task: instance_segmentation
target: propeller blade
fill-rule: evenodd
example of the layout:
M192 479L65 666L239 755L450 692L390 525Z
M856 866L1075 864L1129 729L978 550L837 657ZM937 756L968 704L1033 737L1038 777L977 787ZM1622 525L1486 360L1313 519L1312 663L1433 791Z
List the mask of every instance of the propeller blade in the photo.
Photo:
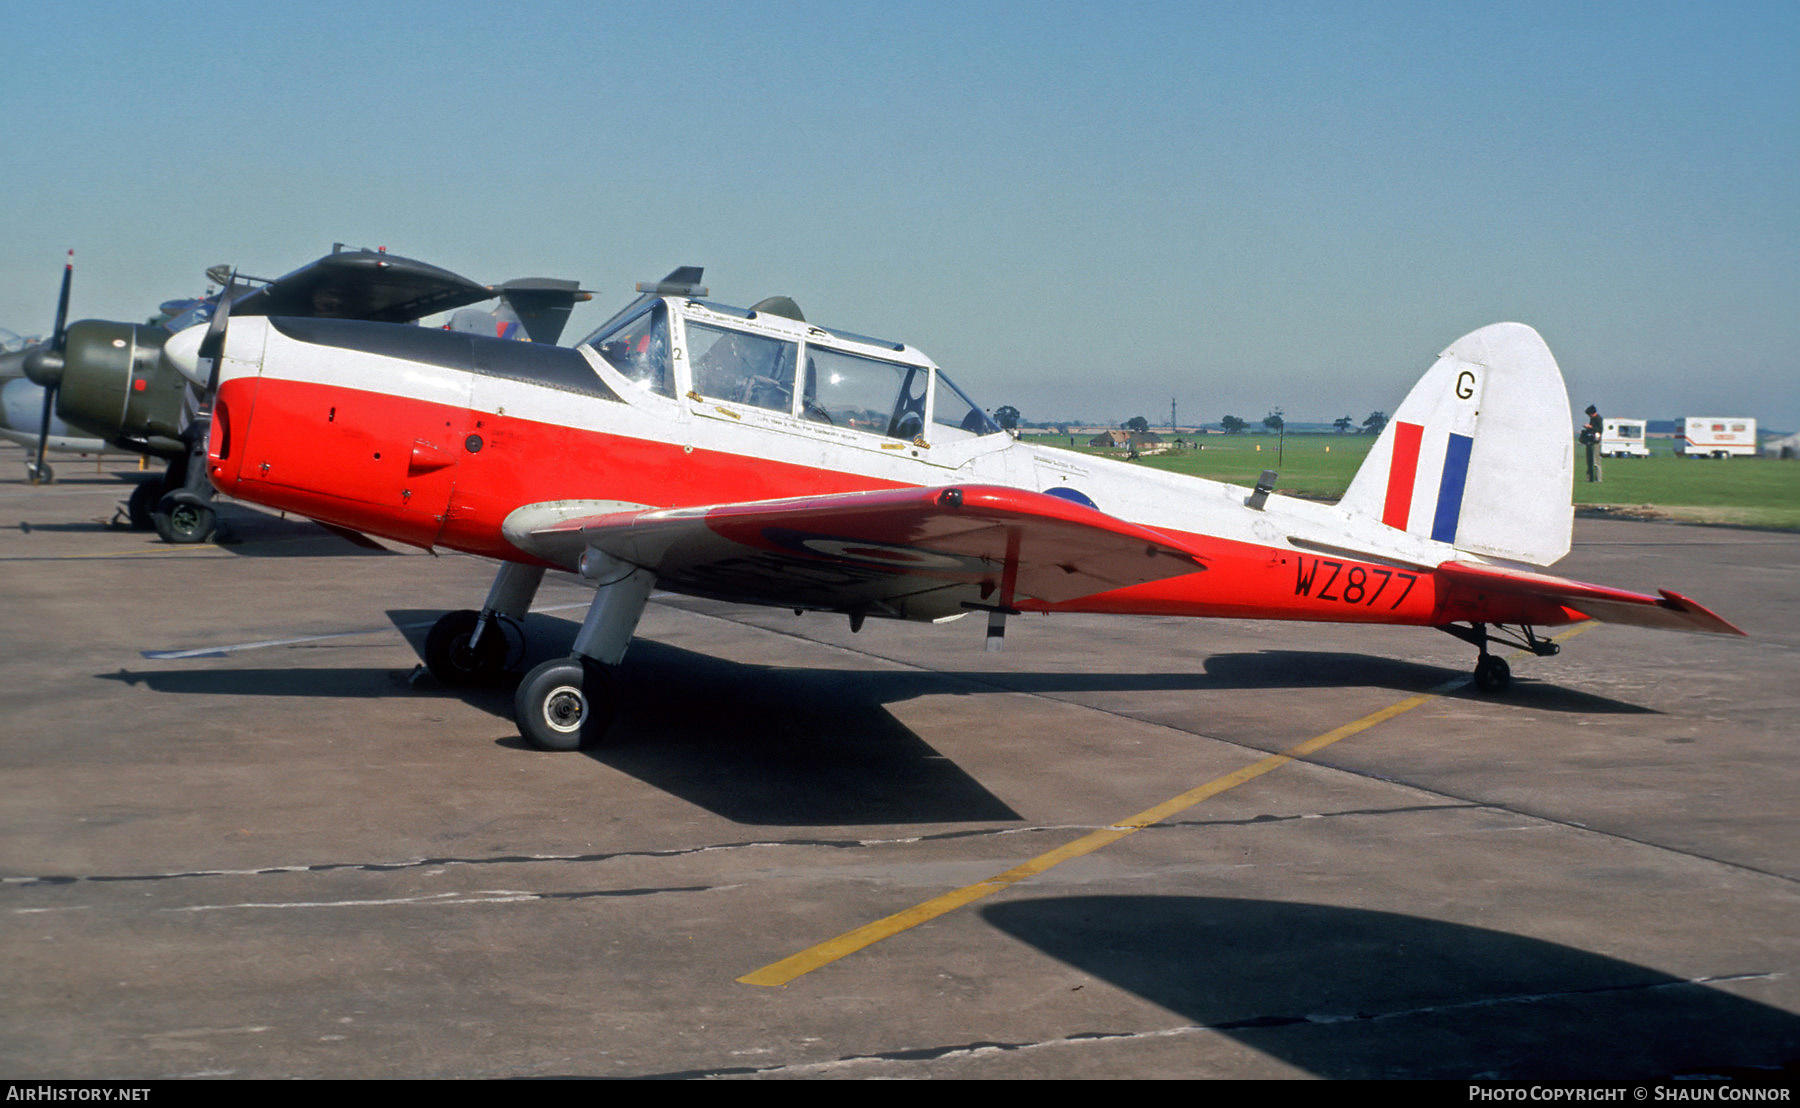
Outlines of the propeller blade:
M37 371L28 375L34 378L45 377L40 383L44 388L44 401L40 423L40 431L32 477L33 484L42 484L49 432L61 376L61 357L66 345L66 326L71 293L73 249L70 249L62 280L54 328L47 350L34 353L31 368Z
M225 338L236 281L236 271L232 270L218 301L207 331L198 349L198 358L211 360L205 398L209 404L216 394L219 382Z
M43 483L41 479L45 462L48 436L57 391L53 388L45 388L45 396L41 419L39 439L32 479L33 484Z
M52 340L53 348L60 353L63 349L66 341L66 325L71 291L73 249L68 251L68 260L65 265Z

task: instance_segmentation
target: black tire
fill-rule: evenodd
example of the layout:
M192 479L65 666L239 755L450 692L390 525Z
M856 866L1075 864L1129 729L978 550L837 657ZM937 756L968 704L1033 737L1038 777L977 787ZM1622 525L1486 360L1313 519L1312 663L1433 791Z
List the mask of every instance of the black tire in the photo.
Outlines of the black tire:
M147 531L154 529L156 525L153 516L154 511L162 494L162 484L160 480L152 480L139 483L130 496L127 503L127 513L132 530Z
M596 746L610 725L616 710L616 696L611 675L604 666L583 658L568 657L549 660L533 668L521 682L515 695L515 719L523 738L534 747L544 751L567 752Z
M49 484L54 482L55 477L53 468L47 461L40 466L36 461L26 462L27 480L37 484Z
M217 525L217 513L210 505L195 499L184 499L173 493L162 496L152 514L153 524L163 541L173 544L195 544L205 542L212 537Z
M1493 694L1503 692L1509 687L1511 677L1509 665L1504 659L1490 655L1484 655L1477 663L1474 673L1474 683L1481 692Z
M462 687L492 684L505 673L507 646L503 630L496 620L482 636L478 650L470 651L469 641L479 620L479 613L473 610L461 610L448 613L435 622L428 635L425 646L425 662L432 675L447 686Z

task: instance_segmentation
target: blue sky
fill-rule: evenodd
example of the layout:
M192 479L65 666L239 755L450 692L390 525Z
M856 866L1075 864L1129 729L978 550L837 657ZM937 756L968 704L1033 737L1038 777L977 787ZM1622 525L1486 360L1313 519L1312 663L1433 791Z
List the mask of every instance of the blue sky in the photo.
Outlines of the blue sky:
M984 405L1014 404L1028 418L1165 419L1173 396L1185 421L1282 409L1296 421L1391 410L1439 350L1483 323L1518 319L1542 331L1569 379L1572 403L1621 415L1750 414L1784 430L1800 424L1800 3L801 3L239 3L208 7L10 0L1 87L10 173L0 197L0 327L45 331L64 250L77 250L76 317L141 318L160 300L201 291L204 267L221 262L275 276L343 243L386 247L491 282L524 275L574 277L600 292L570 329L594 326L642 280L699 263L716 298L744 305L776 292L794 296L814 321L911 342L936 358Z

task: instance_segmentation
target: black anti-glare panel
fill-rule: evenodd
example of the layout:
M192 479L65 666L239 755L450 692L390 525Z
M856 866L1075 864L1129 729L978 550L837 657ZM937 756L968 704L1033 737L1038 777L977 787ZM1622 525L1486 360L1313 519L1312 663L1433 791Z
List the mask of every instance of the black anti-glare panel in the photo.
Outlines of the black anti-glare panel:
M538 386L615 401L622 399L603 383L578 350L527 342L494 339L454 331L358 320L305 317L272 317L269 322L276 330L295 341L357 351L534 384Z

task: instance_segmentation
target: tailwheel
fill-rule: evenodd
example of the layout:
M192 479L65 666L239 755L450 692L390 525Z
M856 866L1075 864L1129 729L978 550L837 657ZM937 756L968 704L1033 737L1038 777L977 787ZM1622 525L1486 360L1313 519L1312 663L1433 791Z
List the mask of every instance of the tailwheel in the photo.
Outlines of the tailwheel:
M217 514L211 505L194 495L177 492L163 495L152 514L152 521L161 538L166 542L174 544L192 544L204 542L213 537L217 524Z
M1502 693L1509 687L1511 679L1510 665L1505 660L1489 653L1489 643L1516 647L1538 657L1550 657L1561 653L1559 643L1539 637L1530 625L1504 626L1472 623L1466 627L1454 624L1439 625L1439 629L1474 645L1480 653L1473 674L1473 681L1478 690L1485 693Z
M1502 658L1484 653L1478 660L1474 672L1474 683L1479 690L1486 693L1502 693L1509 687L1511 678L1509 664Z
M446 685L456 687L490 684L496 682L505 671L508 651L504 634L497 620L492 620L477 638L475 631L480 621L480 613L473 610L460 610L448 613L435 622L427 637L425 647L425 662L432 675Z
M521 682L515 696L515 717L522 736L533 746L546 751L571 751L596 746L616 715L617 697L612 677L606 666L580 656L552 659L533 668Z

